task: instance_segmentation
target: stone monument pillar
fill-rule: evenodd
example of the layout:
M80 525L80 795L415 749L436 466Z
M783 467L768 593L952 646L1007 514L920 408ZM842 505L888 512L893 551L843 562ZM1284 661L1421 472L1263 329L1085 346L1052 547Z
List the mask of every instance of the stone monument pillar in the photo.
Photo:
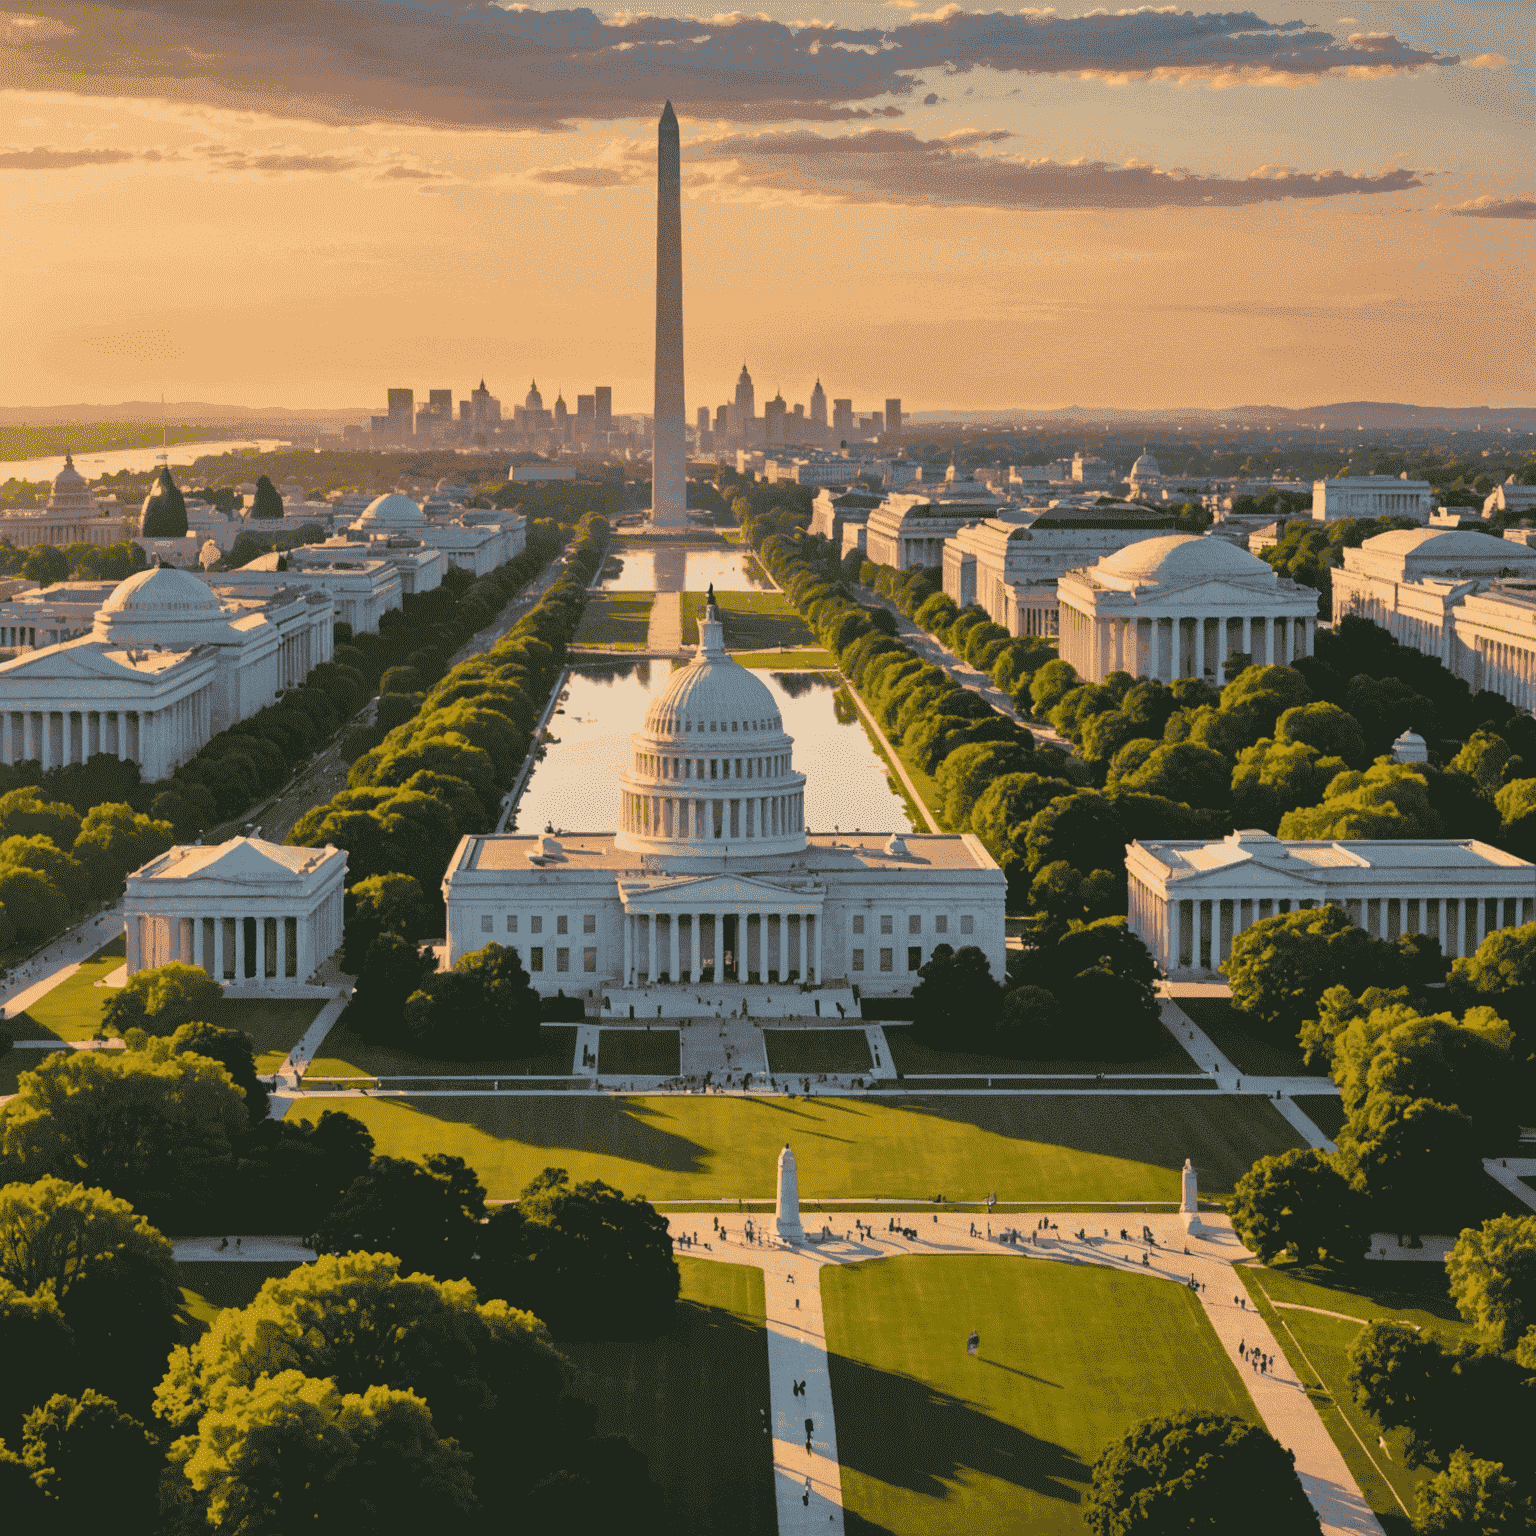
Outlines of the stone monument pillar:
M669 100L658 124L656 325L655 340L655 389L653 423L653 498L651 523L656 527L686 528L686 433L684 391L682 269L680 199L680 138L676 116Z
M1190 1234L1197 1234L1202 1230L1199 1214L1198 1199L1197 1176L1190 1159L1186 1159L1181 1175L1181 1196L1180 1213L1186 1232Z
M777 1233L781 1240L788 1242L804 1242L805 1234L801 1223L796 1159L787 1142L778 1158L777 1173L776 1225Z

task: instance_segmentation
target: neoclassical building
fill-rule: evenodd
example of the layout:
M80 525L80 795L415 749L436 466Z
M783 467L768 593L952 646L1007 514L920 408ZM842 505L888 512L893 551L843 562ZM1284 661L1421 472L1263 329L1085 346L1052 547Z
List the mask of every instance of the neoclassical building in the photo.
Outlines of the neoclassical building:
M493 941L516 948L541 993L599 997L643 985L682 986L701 983L855 985L872 994L906 993L938 943L982 948L996 977L1005 974L1004 875L974 835L810 834L804 826L804 776L793 768L793 747L767 685L725 653L717 612L711 605L701 621L698 653L654 698L622 778L622 826L616 831L545 837L516 834L472 835L462 839L442 883L448 911L448 962Z
M1087 680L1097 683L1116 669L1170 683L1181 677L1202 677L1219 686L1226 680L1225 658L1240 651L1258 665L1284 664L1313 651L1318 593L1281 577L1265 562L1221 539L1172 534L1133 544L1087 568L1066 573L1057 584L1060 619L1060 654Z
M137 518L113 496L97 498L90 491L86 479L74 467L71 455L66 454L65 464L52 483L50 498L44 505L9 509L0 515L0 536L18 548L44 544L62 546L77 542L105 546L131 540L138 527Z
M1219 971L1237 935L1262 918L1332 903L1342 906L1350 921L1378 938L1394 940L1404 934L1425 934L1437 940L1447 959L1472 955L1490 930L1521 926L1536 918L1536 865L1475 839L1284 841L1262 830L1241 830L1219 840L1138 841L1128 845L1129 923L1171 978Z
M841 552L845 556L852 547L861 547L869 561L903 570L915 567L937 567L942 564L944 543L966 525L1003 514L1011 504L1009 498L993 493L987 485L973 481L951 479L931 494L898 493L887 496L881 505L870 512L861 535L856 524L845 524Z
M1432 487L1428 481L1410 480L1404 476L1370 475L1316 480L1313 485L1312 517L1320 522L1345 518L1405 517L1427 524L1433 508Z
M346 851L329 845L321 849L278 845L255 838L239 837L219 845L175 846L129 875L124 903L128 973L175 962L203 967L213 979L239 987L306 981L342 942Z
M36 759L46 769L85 761L101 751L138 763L144 781L162 780L222 730L273 702L279 690L301 684L315 665L332 658L334 610L328 597L319 592L284 590L267 601L224 601L190 572L157 565L118 583L96 613L88 635L30 652L0 665L0 761L9 764Z
M995 517L961 528L943 544L943 589L961 608L976 603L1013 635L1055 636L1058 632L1057 583L1061 576L1129 545L1168 534L1176 524L1171 512L1120 505L1110 507L1057 505L1044 510Z
M1333 573L1333 619L1353 614L1373 620L1401 642L1436 658L1475 691L1486 687L1527 711L1536 705L1536 551L1522 542L1474 531L1434 529L1391 530L1343 552L1344 568Z

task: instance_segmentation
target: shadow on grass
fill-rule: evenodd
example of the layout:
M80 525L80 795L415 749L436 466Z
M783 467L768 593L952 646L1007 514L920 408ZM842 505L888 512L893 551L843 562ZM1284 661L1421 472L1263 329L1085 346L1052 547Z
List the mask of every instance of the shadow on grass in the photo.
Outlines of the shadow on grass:
M604 1029L599 1031L598 1069L599 1075L676 1077L680 1072L680 1030L676 1028L639 1029L632 1028Z
M1300 1076L1309 1075L1327 1079L1322 1065L1307 1066L1300 1048L1293 1038L1277 1040L1267 1036L1225 997L1180 997L1174 999L1178 1007L1210 1038L1212 1042L1240 1071L1260 1075Z
M884 1484L938 1500L951 1496L950 1484L967 1471L1004 1481L1042 1497L1078 1505L1090 1478L1090 1467L1070 1450L994 1418L964 1400L913 1377L887 1372L829 1351L828 1366L837 1419L838 1454L841 1465ZM865 1529L881 1529L865 1521Z
M1258 1158L1305 1145L1301 1136L1265 1098L1234 1096L1160 1095L997 1096L932 1094L899 1101L899 1106L915 1116L930 1116L969 1124L992 1134L1178 1170L1186 1158L1193 1160L1203 1192L1228 1192Z
M905 1074L953 1075L982 1074L1013 1076L1081 1074L1175 1074L1200 1072L1199 1066L1180 1043L1164 1031L1160 1032L1161 1049L1153 1055L1121 1060L1099 1057L1049 1059L1004 1057L987 1054L936 1050L919 1042L912 1025L886 1023L884 1030L896 1070Z

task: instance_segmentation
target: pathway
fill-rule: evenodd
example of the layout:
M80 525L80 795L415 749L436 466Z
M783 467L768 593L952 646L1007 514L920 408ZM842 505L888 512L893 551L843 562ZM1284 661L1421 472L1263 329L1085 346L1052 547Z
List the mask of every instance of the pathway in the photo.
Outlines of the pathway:
M300 1093L300 1082L311 1061L317 1056L326 1037L340 1018L350 1000L351 988L342 988L325 1004L279 1068L274 1078L274 1090L268 1097L270 1119L282 1119Z
M1523 1182L1523 1178L1536 1177L1536 1158L1484 1159L1484 1167L1489 1174L1520 1201L1536 1211L1536 1189Z
M14 1017L76 972L81 962L123 932L123 914L120 900L107 909L81 921L11 970L0 985L0 997L5 1017Z
M1249 1259L1223 1214L1202 1215L1207 1230L1201 1237L1186 1237L1177 1214L1151 1214L1135 1218L1152 1229L1156 1246L1109 1237L1103 1214L1081 1212L1075 1224L1086 1232L1095 1221L1099 1234L1080 1242L1071 1230L1056 1230L1036 1247L1023 1232L1017 1245L1002 1243L1003 1223L989 1239L984 1218L977 1237L969 1232L975 1217L947 1212L905 1215L914 1239L887 1233L888 1212L874 1211L831 1216L840 1230L851 1232L856 1219L873 1226L874 1234L852 1242L841 1236L795 1248L743 1243L741 1227L724 1218L729 1240L701 1231L697 1213L672 1214L668 1222L674 1238L697 1231L702 1246L676 1249L683 1255L750 1265L764 1269L780 1533L842 1528L842 1501L831 1393L824 1395L825 1351L820 1302L809 1299L822 1267L906 1254L945 1255L984 1253L1108 1267L1186 1285L1192 1275L1204 1284L1199 1296L1204 1312L1243 1378L1266 1428L1296 1457L1296 1468L1326 1536L1382 1536L1382 1532L1296 1372L1260 1315L1250 1307L1233 1266ZM1277 1363L1274 1372L1259 1374L1247 1361L1254 1347ZM812 1454L805 1453L803 1419L813 1417ZM1073 1227L1073 1214L1056 1213L1059 1229ZM809 1232L818 1218L802 1204L802 1218ZM810 1503L801 1504L807 1472L813 1479ZM791 1393L796 1379L808 1383L804 1399Z
M678 591L664 591L656 594L651 608L647 641L647 651L652 654L681 655L683 650L682 592Z

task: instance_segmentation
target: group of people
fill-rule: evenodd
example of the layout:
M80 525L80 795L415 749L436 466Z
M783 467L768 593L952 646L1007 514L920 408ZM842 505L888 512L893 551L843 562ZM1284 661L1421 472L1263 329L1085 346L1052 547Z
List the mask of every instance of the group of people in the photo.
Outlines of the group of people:
M1273 1367L1274 1357L1257 1349L1247 1350L1245 1339L1239 1343L1239 1355L1249 1363L1252 1370L1259 1374L1268 1374Z

